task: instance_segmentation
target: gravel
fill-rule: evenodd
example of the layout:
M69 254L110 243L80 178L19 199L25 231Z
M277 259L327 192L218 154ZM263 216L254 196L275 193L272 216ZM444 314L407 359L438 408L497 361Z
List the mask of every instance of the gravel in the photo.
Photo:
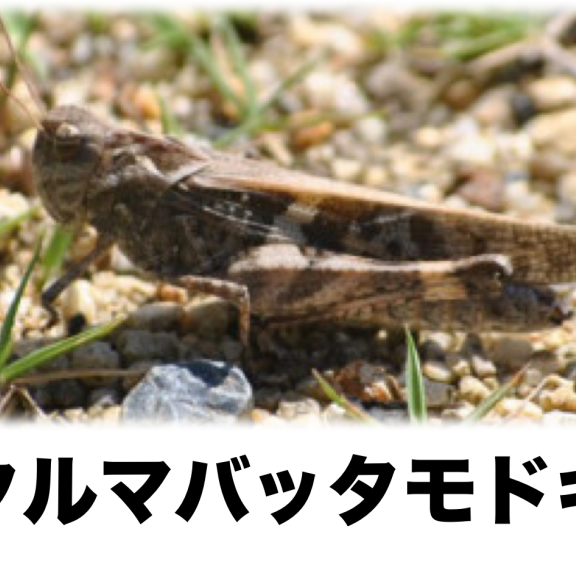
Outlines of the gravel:
M504 74L481 58L457 63L446 54L441 39L431 30L391 51L377 39L392 38L410 24L410 14L360 13L354 14L258 14L243 43L258 97L263 101L300 64L327 49L306 77L287 88L270 109L269 125L279 129L248 134L232 142L228 148L240 154L254 154L286 166L452 206L488 210L532 221L576 223L576 80L566 71L549 63L536 72L517 62L504 62L515 74ZM323 323L274 331L253 322L250 364L243 363L235 307L217 298L193 295L145 276L115 248L64 293L57 305L65 321L50 327L34 286L26 293L14 328L14 359L66 335L66 326L79 318L87 325L100 324L120 314L130 315L127 323L103 341L87 345L36 370L30 378L58 372L58 379L28 385L41 410L74 422L94 421L114 423L143 418L204 421L250 421L255 425L336 424L352 421L349 412L327 399L312 375L312 368L322 371L337 391L383 423L407 422L404 385L405 351L403 330L366 328ZM163 131L160 100L167 101L184 140L209 145L238 124L238 114L195 63L161 41L147 51L152 29L144 14L104 15L96 28L90 15L42 14L27 49L45 73L41 91L54 106L73 99L114 122L158 135ZM436 331L416 333L424 374L427 402L437 421L460 420L529 363L521 381L489 416L490 422L513 418L542 423L576 423L576 345L574 320L556 329L528 334L465 334ZM54 225L35 197L29 169L29 151L35 133L30 121L10 99L0 117L0 223L38 206L38 213L4 238L0 236L0 322L4 317L39 235ZM94 230L77 231L68 260L78 260L95 245ZM195 35L206 20L180 14L176 17ZM14 89L26 106L34 106L21 81ZM224 71L234 86L233 66ZM574 44L562 46L574 53ZM115 375L97 375L114 369Z

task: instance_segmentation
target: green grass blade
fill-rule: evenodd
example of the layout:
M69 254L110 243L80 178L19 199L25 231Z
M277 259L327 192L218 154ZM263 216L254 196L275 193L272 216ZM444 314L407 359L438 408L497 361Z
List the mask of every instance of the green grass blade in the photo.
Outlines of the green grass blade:
M213 86L225 100L232 102L239 116L242 117L246 106L244 100L237 94L226 80L211 49L207 43L195 33L187 30L176 18L160 13L150 15L149 20L156 33L156 37L145 44L143 49L149 49L162 44L167 45L173 50L192 57L195 62L208 76Z
M405 377L406 383L408 409L411 420L417 422L425 422L427 419L427 412L425 392L422 373L419 356L411 334L408 328L405 328L406 338L407 356Z
M127 7L135 13L139 17L148 20L158 34L165 35L178 42L179 47L186 45L188 41L186 37L188 32L179 20L175 18L173 12L169 10L164 6L155 2L127 2Z
M10 355L12 348L12 332L15 320L20 304L24 292L28 283L33 270L39 257L41 245L39 241L33 256L18 287L15 295L11 303L1 328L0 329L0 371L3 369Z
M321 374L317 370L312 370L313 375L321 387L324 393L328 398L330 400L342 408L353 418L357 420L372 424L377 424L377 421L352 403L343 396L339 395Z
M73 239L74 234L72 230L61 226L56 226L46 249L40 260L41 271L36 286L40 292L50 277L58 272L62 267L66 254Z
M19 226L36 215L38 212L38 208L35 207L25 211L18 215L14 217L4 220L0 222L0 242L5 239L8 235L12 234Z
M196 36L191 37L191 52L193 57L196 61L204 70L209 77L212 83L224 99L231 101L234 105L240 117L245 109L245 102L231 87L225 79L222 73L215 57L212 51L203 40Z
M99 2L78 2L77 5L80 10L82 10L90 28L94 34L102 34L106 32L107 20L106 14Z
M528 367L528 364L523 368L507 383L497 389L480 403L463 421L468 423L477 422L483 419L503 398L507 396L509 392L520 384Z
M214 145L219 148L225 147L244 135L253 134L262 130L267 124L267 114L278 102L284 93L301 81L308 74L313 70L324 56L323 54L301 65L293 74L283 80L270 96L263 104L259 104L257 112L248 116L235 128L229 131L214 142ZM268 122L269 125L273 123Z
M127 319L124 317L120 317L101 326L95 327L79 334L54 343L34 351L22 358L11 363L0 371L0 387L5 385L41 364L67 353L78 347L104 337L110 333L123 323Z
M14 45L16 52L24 58L26 57L27 47L29 40L36 28L38 23L38 14L29 15L22 11L16 11L4 14L3 18L10 36L13 40ZM18 72L17 62L12 58L4 84L7 91L0 96L0 104L4 104L10 92L14 85Z
M19 44L25 36L28 29L28 16L26 13L26 8L24 2L0 2L0 16L6 25L6 27L17 44Z
M160 105L161 117L161 124L163 133L175 136L182 136L184 133L184 131L170 110L164 98L159 95L157 97Z
M259 106L255 86L248 70L248 65L242 48L242 44L234 28L227 17L223 16L217 20L216 27L225 44L231 60L234 69L242 81L246 97L245 109L243 111L243 118L249 118L259 114Z
M261 115L268 111L276 105L284 93L299 83L325 58L325 54L323 53L304 63L300 66L280 83L270 96L260 108Z

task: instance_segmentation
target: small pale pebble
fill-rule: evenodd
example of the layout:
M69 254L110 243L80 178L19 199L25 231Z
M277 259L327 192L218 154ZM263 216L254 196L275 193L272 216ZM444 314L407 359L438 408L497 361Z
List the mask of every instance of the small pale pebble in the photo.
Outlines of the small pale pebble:
M332 110L341 111L350 114L364 114L368 109L368 103L360 87L347 76L343 74L336 74L332 72L318 70L311 73L305 77L301 84L301 88L309 104L313 108L323 110Z
M568 156L574 156L576 153L576 109L570 107L570 109L552 112L538 115L526 125L525 129L528 135L533 141L535 145L544 150L554 150Z
M546 425L576 425L576 414L559 410L554 410L544 414L542 419L542 423Z
M375 188L383 187L387 183L389 178L387 170L384 167L376 165L369 165L364 171L362 179L363 184L370 187Z
M86 422L88 419L88 415L86 411L82 408L70 408L63 411L62 414L65 419L71 422Z
M309 398L304 398L306 399L292 401L286 400L280 401L276 413L278 417L288 420L293 420L298 417L310 415L317 417L321 414L320 405L316 400Z
M321 416L323 421L327 423L337 423L335 424L352 422L354 421L350 416L346 410L342 407L332 402L323 410Z
M4 319L14 299L16 294L16 290L6 290L1 292L0 293L0 319ZM24 316L28 313L31 303L30 298L26 296L23 296L20 301L19 309L19 315Z
M137 272L138 270L137 266L122 252L115 246L110 250L110 268L116 272L122 274L128 274Z
M363 39L355 30L341 23L332 21L325 22L317 20L310 15L295 13L287 22L288 27L287 32L290 42L308 50L322 46L328 47L340 57L353 60L363 57L365 50Z
M361 163L356 160L345 158L337 158L333 161L332 168L332 172L335 178L339 180L352 181L356 179L360 174L362 167Z
M512 108L510 104L511 91L509 86L495 88L487 91L478 98L471 108L471 112L478 123L485 126L507 127L511 125L513 121L513 117Z
M88 417L91 421L96 421L100 419L102 415L104 409L103 407L98 405L94 405L87 408L86 412Z
M528 397L529 395L533 393L534 389L534 387L524 383L519 385L516 389L516 394L518 397L523 399Z
M101 407L98 409L97 416L94 417L98 423L107 424L116 424L120 421L121 411L121 405L116 405L118 406ZM88 412L90 416L91 408Z
M131 78L136 81L140 80L152 82L152 81L165 79L166 70L171 68L173 59L173 53L167 47L159 46L153 50L135 50L133 54L130 54L131 58L125 58L124 63L125 73Z
M500 387L500 383L496 377L487 377L483 379L484 385L491 391L493 391Z
M538 401L541 407L545 411L560 410L572 412L576 412L576 394L573 388L561 387L554 390L544 390L539 396Z
M542 417L542 409L537 405L532 402L526 402L525 400L517 398L505 398L498 403L494 409L498 415L505 417L514 414L516 418L524 418L534 420L540 420Z
M177 287L167 283L161 282L158 286L156 295L158 300L168 302L172 302L178 304L186 304L189 300L189 295L187 291L183 288Z
M462 135L454 144L447 148L446 153L447 158L454 162L467 166L469 165L490 167L496 162L496 151L493 143L490 139L477 135Z
M453 403L456 393L455 387L446 383L424 379L424 385L426 402L427 408L443 408Z
M571 167L571 162L566 156L560 155L555 150L541 150L538 154L534 154L531 159L529 165L530 174L535 178L543 180L547 182L554 182L564 174L570 171Z
M420 346L420 350L421 356L429 361L435 361L444 362L446 355L446 349L436 341L432 339L426 338Z
M555 350L566 344L566 342L570 340L571 336L567 333L561 330L550 330L552 331L545 332L542 336L542 343L547 349L551 350Z
M96 306L96 302L94 298L94 293L91 283L85 280L78 280L65 292L62 302L62 314L67 321L71 320L76 317L81 315L85 318L88 325L95 324L98 317L98 312Z
M414 143L419 147L430 150L434 150L441 146L444 141L444 136L442 131L435 127L426 126L416 130L416 131L413 137Z
M453 408L447 408L442 411L442 417L448 420L456 420L461 421L468 417L472 413L475 408L476 407L472 404L466 402L461 405Z
M464 376L459 383L459 393L461 398L475 405L481 402L490 395L490 391L486 385L480 380L472 376Z
M527 92L532 98L538 110L542 112L545 112L564 107L576 105L576 83L571 77L556 75L548 75L544 77L538 78L527 85Z
M365 142L369 144L377 144L381 145L385 142L386 136L386 131L387 131L385 122L380 118L372 116L368 116L357 121L354 125L354 132Z
M544 390L556 390L560 388L564 388L570 390L575 390L575 383L574 381L560 376L556 374L551 374L545 378L545 380L542 384Z
M471 374L471 370L470 363L455 353L447 354L446 363L449 368L453 374L457 377L461 377L466 376Z
M115 274L110 272L98 272L92 276L93 283L97 288L106 290L111 289L120 294L134 300L139 300L143 297L147 298L151 298L155 295L156 289L155 283L146 281L129 275L124 276Z
M488 360L483 357L479 355L474 354L471 358L471 363L472 369L475 374L478 378L484 378L497 375L497 371L496 367L492 361Z
M18 193L9 192L3 189L0 189L0 220L13 218L22 214L28 210L30 206L29 201L22 195Z
M444 383L448 383L453 382L454 376L448 366L440 362L431 360L423 363L422 370L424 375L431 380Z
M425 333L425 338L422 340L426 343L429 342L434 344L438 350L443 353L447 353L453 349L456 340L454 336L451 334L443 332L437 332L431 331Z

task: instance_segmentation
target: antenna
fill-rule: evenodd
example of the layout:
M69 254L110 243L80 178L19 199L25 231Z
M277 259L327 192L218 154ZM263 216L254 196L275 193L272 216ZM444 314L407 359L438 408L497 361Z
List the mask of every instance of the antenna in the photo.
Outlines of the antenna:
M17 69L20 73L31 97L42 117L46 115L47 110L38 93L34 84L29 75L26 67L22 62L13 44L3 19L0 15L0 30L4 36L10 52L13 58ZM10 92L10 91L4 84L0 82L0 89L6 96L11 98L21 107L39 130L43 130L41 123L34 117L23 101Z

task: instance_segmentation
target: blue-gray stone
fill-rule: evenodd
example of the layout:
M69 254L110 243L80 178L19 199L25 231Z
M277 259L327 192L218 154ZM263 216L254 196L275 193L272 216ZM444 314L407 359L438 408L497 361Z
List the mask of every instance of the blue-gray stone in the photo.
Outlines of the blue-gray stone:
M191 361L193 362L162 365L151 368L140 382L125 398L122 408L122 418L129 421L144 420L203 422L226 422L232 421L252 407L253 399L252 387L241 370L229 364L204 360Z

